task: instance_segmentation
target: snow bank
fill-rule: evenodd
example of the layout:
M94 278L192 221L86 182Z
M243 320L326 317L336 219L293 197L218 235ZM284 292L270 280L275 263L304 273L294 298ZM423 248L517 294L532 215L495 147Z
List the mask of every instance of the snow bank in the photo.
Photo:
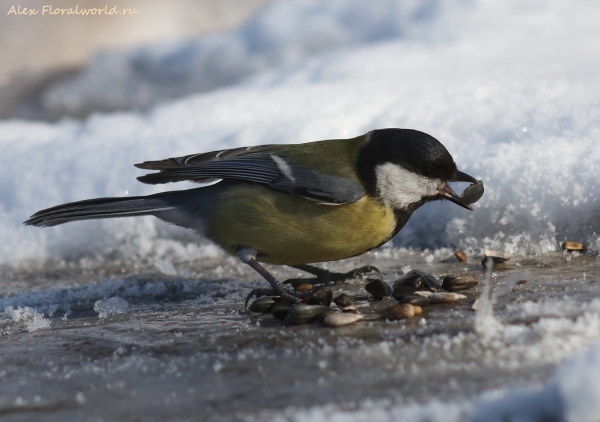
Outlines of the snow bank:
M333 421L340 422L369 421L382 422L402 420L408 422L419 422L423 421L436 422L494 422L511 421L534 422L544 420L553 420L571 422L596 422L600 413L600 381L600 343L594 343L591 347L561 364L552 377L544 386L529 390L519 389L489 391L471 400L452 402L446 402L436 399L428 401L424 404L409 403L403 404L394 404L389 401L368 401L341 406L333 404L307 409L290 408L277 415L265 415L264 419L278 422Z
M408 422L492 422L511 421L534 422L542 420L564 420L570 422L595 422L599 409L595 400L597 395L591 397L587 392L580 398L573 396L585 388L580 385L570 385L567 390L562 389L564 383L590 381L584 368L575 374L564 374L574 366L586 365L591 361L596 361L600 355L600 347L596 346L586 354L569 362L560 368L552 382L543 388L533 391L522 390L489 392L472 401L454 402L450 403L437 400L432 400L424 404L392 405L388 402L365 402L350 410L334 405L327 405L307 410L299 409L288 409L282 414L264 418L276 422L334 421L339 422L354 422L363 421L384 422L401 420ZM600 369L600 365L591 368L592 373L597 376ZM595 381L591 387L594 393L597 385Z
M529 421L550 420L563 420L569 422L596 422L600 413L600 404L597 399L600 395L600 384L598 380L600 376L600 343L595 343L590 348L564 363L557 370L553 378L542 388L532 391L521 390L490 393L464 407L470 408L468 420L497 422L509 420Z
M412 0L405 1L383 0L372 2L360 0L288 0L272 2L240 29L186 40L172 40L117 52L106 52L98 55L81 75L75 79L52 86L42 96L43 107L49 115L58 116L66 114L80 116L96 110L144 108L165 100L232 84L259 71L279 66L299 63L303 58L328 51L402 36L411 37L431 37L431 24L450 5L461 5L458 1ZM441 31L435 30L439 37Z
M459 245L475 253L484 248L500 249L509 254L554 251L565 237L590 242L592 248L598 249L600 184L596 183L600 169L600 103L598 6L592 2L531 1L475 1L463 6L446 3L426 29L432 34L447 33L445 37L415 35L387 30L388 38L373 35L381 21L367 16L397 16L386 12L394 3L361 2L356 14L348 14L342 3L289 3L266 10L244 29L221 35L241 40L243 32L278 22L277 51L292 53L300 30L292 12L303 14L306 28L327 28L322 19L346 22L347 35L336 44L339 51L296 62L291 66L263 71L244 83L158 107L147 113L124 113L92 116L84 122L64 121L54 124L9 121L0 123L0 176L3 182L0 188L0 262L7 264L77 256L108 257L199 258L212 251L194 245L195 237L182 230L167 226L150 217L73 223L48 229L24 227L20 223L37 210L65 202L95 197L147 194L164 189L186 189L190 183L155 187L138 184L133 163L209 150L265 143L290 143L353 136L381 127L408 127L426 131L444 142L461 169L485 181L486 193L472 214L449 203L430 204L419 210L396 239L396 245L422 247ZM146 47L147 53L175 73L181 60L196 60L192 48L170 56L162 45ZM232 69L247 56L232 48ZM69 89L73 95L84 95L84 88L76 84ZM146 72L162 74L149 64L142 65ZM277 59L264 67L288 62ZM307 54L317 50L298 47ZM364 25L354 26L365 15Z
M565 362L558 368L553 377L544 387L530 391L523 390L499 391L488 393L471 402L462 403L462 412L456 412L457 404L449 404L451 419L444 418L444 414L434 413L426 407L427 413L423 412L423 408L416 408L433 421L457 421L461 420L483 422L520 421L563 420L567 422L596 422L600 413L600 381L600 343L595 343L590 348ZM416 411L404 420L411 421L424 420ZM460 417L452 417L454 413Z

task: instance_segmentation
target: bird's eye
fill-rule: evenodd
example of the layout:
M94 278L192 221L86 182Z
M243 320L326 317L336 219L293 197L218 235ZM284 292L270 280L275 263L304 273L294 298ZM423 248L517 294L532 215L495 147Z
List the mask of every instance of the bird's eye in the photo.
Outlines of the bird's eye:
M431 166L425 165L427 166L423 166L421 170L422 175L426 177L431 177L433 174L433 169Z

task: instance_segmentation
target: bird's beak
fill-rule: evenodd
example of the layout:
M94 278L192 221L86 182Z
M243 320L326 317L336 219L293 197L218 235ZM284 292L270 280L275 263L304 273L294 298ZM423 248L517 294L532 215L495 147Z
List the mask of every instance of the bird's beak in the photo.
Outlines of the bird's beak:
M456 177L453 181L456 182L460 182L479 183L476 179L469 175L463 172L457 170Z
M446 199L466 209L473 211L470 205L466 204L462 202L460 197L455 193L448 183L445 183L442 188L438 192L438 196L442 199ZM470 182L472 178L475 184L477 181L473 178L461 172L457 172L457 178L453 181L461 181ZM462 177L465 176L470 179L463 180L459 180L459 177Z

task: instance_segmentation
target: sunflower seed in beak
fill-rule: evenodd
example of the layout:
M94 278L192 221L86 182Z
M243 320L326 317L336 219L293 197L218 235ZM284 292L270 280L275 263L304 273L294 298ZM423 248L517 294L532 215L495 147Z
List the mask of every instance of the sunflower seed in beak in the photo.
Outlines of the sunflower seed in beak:
M461 202L469 205L477 202L482 196L484 192L484 188L483 184L481 180L480 180L466 188L461 195Z

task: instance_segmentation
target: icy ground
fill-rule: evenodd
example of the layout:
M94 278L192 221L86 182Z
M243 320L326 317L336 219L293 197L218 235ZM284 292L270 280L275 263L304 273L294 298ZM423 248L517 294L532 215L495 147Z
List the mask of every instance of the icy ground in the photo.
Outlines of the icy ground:
M497 297L494 315L480 302L480 311L471 311L474 299L480 296L482 285L467 292L467 301L426 307L422 316L399 322L361 322L356 325L334 329L319 324L290 326L265 315L243 313L241 304L246 292L260 284L251 270L224 256L197 263L123 263L119 266L104 265L83 271L77 266L62 265L31 271L14 271L3 278L21 291L0 300L6 311L0 321L1 370L0 409L8 420L114 420L132 415L146 421L175 420L405 421L470 421L542 420L595 421L599 411L600 342L585 352L580 351L600 339L600 287L596 256L553 253L538 257L513 257L507 269L492 273L493 290L511 291ZM459 263L448 248L434 253L389 248L328 267L335 270L376 262L389 282L412 267L440 276L451 273L486 279L478 259L470 258L467 263ZM336 292L365 295L364 282L359 281L334 287ZM382 302L362 301L360 311L367 314L392 304L393 299ZM294 271L272 267L281 278L298 276ZM528 283L514 286L514 282L525 277Z
M516 1L342 2L277 1L241 29L196 40L149 45L133 51L104 53L84 74L47 95L61 111L73 106L96 110L131 107L133 111L94 115L82 121L66 119L54 124L13 120L0 122L0 242L2 335L0 411L5 418L63 420L72 415L109 418L144 413L149 420L206 418L328 420L334 416L342 420L493 420L542 420L595 421L600 349L588 346L600 339L597 257L600 228L599 210L600 60L600 5L591 1ZM20 225L34 211L65 202L103 196L135 195L191 187L185 184L156 187L136 183L133 163L222 148L268 143L288 143L354 136L382 127L410 127L428 132L445 144L462 170L484 180L486 193L472 214L449 203L430 204L417 212L395 240L396 248L330 266L342 269L358 262L380 265L390 279L408 266L437 274L467 270L482 278L477 257L486 248L501 249L512 258L507 272L496 273L495 286L503 286L524 269L529 282L500 297L496 317L478 325L469 307L478 292L470 293L468 304L436 308L410 323L362 325L337 330L285 326L238 313L241 296L258 283L256 276L192 234L147 218L80 222L43 230ZM587 242L591 253L575 257L559 252L565 238ZM464 268L447 259L455 248L465 249L473 261ZM212 90L187 97L185 92ZM296 275L279 268L280 276Z

